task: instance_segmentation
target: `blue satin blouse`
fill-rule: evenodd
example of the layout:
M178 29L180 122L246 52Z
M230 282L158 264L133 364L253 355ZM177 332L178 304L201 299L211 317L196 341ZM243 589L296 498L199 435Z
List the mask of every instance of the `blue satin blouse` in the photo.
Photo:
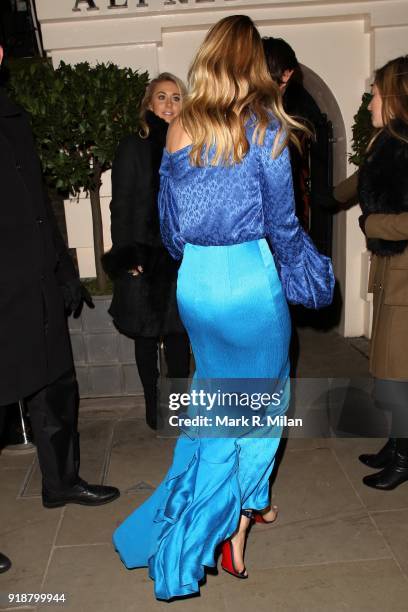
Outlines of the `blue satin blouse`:
M295 213L291 168L288 147L284 148L280 155L273 160L271 153L279 125L273 120L268 128L262 146L252 142L253 127L246 130L250 148L243 161L229 167L224 165L199 167L191 166L189 159L191 144L173 153L164 151L160 172L161 178L159 198L159 209L162 239L170 254L176 259L182 258L184 245L188 243L207 246L230 245L265 238L269 241L287 300L291 303L317 308L331 304L335 279L329 257L319 254L311 240L301 227Z

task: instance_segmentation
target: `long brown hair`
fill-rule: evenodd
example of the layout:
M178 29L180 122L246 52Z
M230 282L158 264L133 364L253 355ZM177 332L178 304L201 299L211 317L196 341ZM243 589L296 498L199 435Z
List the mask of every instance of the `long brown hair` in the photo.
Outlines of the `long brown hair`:
M382 119L384 127L377 131L368 147L384 129L394 137L404 142L408 143L408 137L407 133L408 127L408 55L395 58L379 69L375 71L374 83L378 88L382 101ZM401 122L405 127L405 132L401 131Z
M180 114L181 123L192 140L192 147L190 155L191 163L198 166L208 163L215 165L220 163L228 165L241 161L250 148L246 137L245 124L252 118L255 126L253 141L262 145L267 127L271 120L271 111L279 123L279 130L272 149L272 156L277 156L286 145L292 128L305 130L304 126L289 117L284 111L279 88L272 80L268 71L261 38L251 19L244 15L234 15L221 20L210 29L197 53L189 71L189 91ZM209 149L214 145L214 154L209 161Z
M147 138L149 134L149 127L146 120L146 115L152 100L153 94L157 84L167 81L173 82L178 87L181 98L183 99L186 94L186 87L181 79L169 72L162 72L155 78L150 81L146 88L144 96L141 103L139 116L140 122L140 126L139 135L143 138Z

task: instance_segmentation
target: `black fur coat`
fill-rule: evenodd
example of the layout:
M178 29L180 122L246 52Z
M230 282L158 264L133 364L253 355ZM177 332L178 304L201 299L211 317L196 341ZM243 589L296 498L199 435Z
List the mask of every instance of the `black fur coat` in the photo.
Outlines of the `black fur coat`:
M362 211L364 215L376 213L397 213L408 212L408 143L394 137L385 128L376 139L359 172L359 199ZM367 238L367 247L372 253L382 256L390 256L402 253L408 245L408 240L393 241L376 238ZM395 122L395 129L401 134L408 139L408 127L400 122Z
M178 265L170 256L161 241L157 200L160 182L159 170L167 133L167 123L148 110L147 119L150 132L148 138L144 139L136 134L129 135L120 142L114 161L112 171L111 229L112 249L104 255L102 261L105 269L114 282L113 300L109 311L118 329L129 336L157 337L162 335L185 332L179 317L176 298L176 288ZM144 273L133 277L128 270L143 266Z

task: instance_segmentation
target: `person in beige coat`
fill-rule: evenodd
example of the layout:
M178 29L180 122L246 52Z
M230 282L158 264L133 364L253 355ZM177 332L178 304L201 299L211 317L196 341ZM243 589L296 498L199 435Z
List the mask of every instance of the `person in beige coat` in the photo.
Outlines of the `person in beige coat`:
M362 478L365 485L383 490L391 490L408 480L408 146L408 56L395 58L376 72L373 88L373 97L369 107L373 125L377 132L368 149L366 158L359 172L358 183L359 200L363 213L358 221L367 239L367 247L372 253L369 288L374 297L373 325L370 352L370 372L375 378L374 392L376 404L392 412L392 436L378 453L361 455L360 460L369 467L382 468L379 472Z
M383 257L373 254L371 262L368 291L373 293L374 303L373 323L370 356L370 371L375 377L383 379L408 379L408 247L401 254ZM408 240L408 212L397 214L370 214L365 221L365 233L368 238L377 238L393 241Z

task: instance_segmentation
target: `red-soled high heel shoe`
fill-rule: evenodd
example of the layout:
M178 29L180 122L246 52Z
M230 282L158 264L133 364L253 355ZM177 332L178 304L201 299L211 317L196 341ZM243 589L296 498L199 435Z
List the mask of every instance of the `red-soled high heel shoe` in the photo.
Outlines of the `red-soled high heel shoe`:
M245 566L241 572L238 572L235 566L233 548L232 544L231 539L225 540L222 545L222 555L221 566L223 570L237 578L244 579L248 579L248 575ZM242 510L241 514L245 516L251 520L253 519L254 513L250 510Z
M234 560L233 548L231 540L226 540L222 545L222 557L221 566L223 570L232 575L238 578L243 579L247 579L248 575L245 567L241 572L238 572L235 567Z
M278 506L274 505L270 507L272 508L270 509L274 510L274 518L271 520L265 520L263 514L259 512L254 512L253 515L253 519L255 523L262 524L271 524L275 522L277 518L278 512Z

